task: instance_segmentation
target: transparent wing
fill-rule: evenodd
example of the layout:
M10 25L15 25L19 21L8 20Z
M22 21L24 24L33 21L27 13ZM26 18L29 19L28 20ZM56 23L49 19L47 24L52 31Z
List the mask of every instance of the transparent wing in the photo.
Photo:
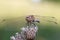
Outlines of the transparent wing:
M41 21L41 20L47 22L51 22L57 24L57 19L55 17L51 16L43 16L35 15L35 17Z

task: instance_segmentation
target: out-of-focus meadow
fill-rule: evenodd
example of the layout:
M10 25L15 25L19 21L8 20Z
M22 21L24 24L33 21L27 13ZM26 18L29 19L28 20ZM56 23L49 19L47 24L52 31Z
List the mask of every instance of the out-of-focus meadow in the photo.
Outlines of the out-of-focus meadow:
M20 32L20 27L22 27L26 26L25 23L26 23L25 19L26 15L31 15L29 14L37 15L35 16L39 18L41 23L37 24L37 25L39 28L37 35L37 36L36 40L60 40L60 24L59 26L60 22L60 2L59 4L60 1L58 0L45 0L47 1L43 0L37 0L39 1L33 0L0 0L0 40L10 40L10 36L13 35L15 35L16 32ZM55 20L54 18L52 19L51 17L55 17ZM55 23L53 22L57 22L57 24Z

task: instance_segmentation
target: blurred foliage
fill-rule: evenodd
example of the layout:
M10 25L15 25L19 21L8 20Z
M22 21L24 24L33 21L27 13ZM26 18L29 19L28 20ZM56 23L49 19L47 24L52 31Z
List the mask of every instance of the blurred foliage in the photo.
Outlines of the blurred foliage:
M60 0L47 0L45 1L54 2L60 2Z

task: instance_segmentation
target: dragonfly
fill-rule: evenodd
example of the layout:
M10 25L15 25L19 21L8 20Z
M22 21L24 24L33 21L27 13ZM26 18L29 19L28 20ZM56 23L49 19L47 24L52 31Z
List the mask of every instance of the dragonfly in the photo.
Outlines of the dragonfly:
M36 22L40 23L40 21L43 21L51 23L58 24L57 21L58 20L54 17L50 16L43 16L33 15L33 18L30 18L30 16L26 17L27 25L29 26L33 25L32 24L36 26L36 25L35 21Z

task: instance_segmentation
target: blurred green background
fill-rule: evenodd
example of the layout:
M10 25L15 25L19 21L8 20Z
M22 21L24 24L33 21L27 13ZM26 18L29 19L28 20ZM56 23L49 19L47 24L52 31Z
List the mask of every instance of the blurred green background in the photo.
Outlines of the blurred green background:
M38 16L38 17L40 21L40 23L36 23L36 25L37 25L39 29L37 35L36 40L60 40L60 25L53 22L57 22L55 21L57 20L48 16L42 17L44 16ZM26 24L25 17L27 16L20 16L22 17L15 18L11 18L2 20L0 24L0 39L3 40L10 40L10 36L15 35L16 32L20 32L21 31L20 28L26 26L25 22ZM36 17L37 17L37 16L36 15Z
M0 40L10 40L10 36L15 35L16 32L20 32L21 31L20 28L26 26L25 22L26 24L25 18L26 16L31 14L34 15L38 15L36 16L40 21L42 23L37 24L37 25L39 28L37 35L37 36L36 40L60 40L60 0L41 0L39 1L41 2L37 1L32 0L34 1L30 0L0 0ZM53 19L50 17L55 17L56 19L53 18ZM59 23L57 24L53 22L55 22Z

